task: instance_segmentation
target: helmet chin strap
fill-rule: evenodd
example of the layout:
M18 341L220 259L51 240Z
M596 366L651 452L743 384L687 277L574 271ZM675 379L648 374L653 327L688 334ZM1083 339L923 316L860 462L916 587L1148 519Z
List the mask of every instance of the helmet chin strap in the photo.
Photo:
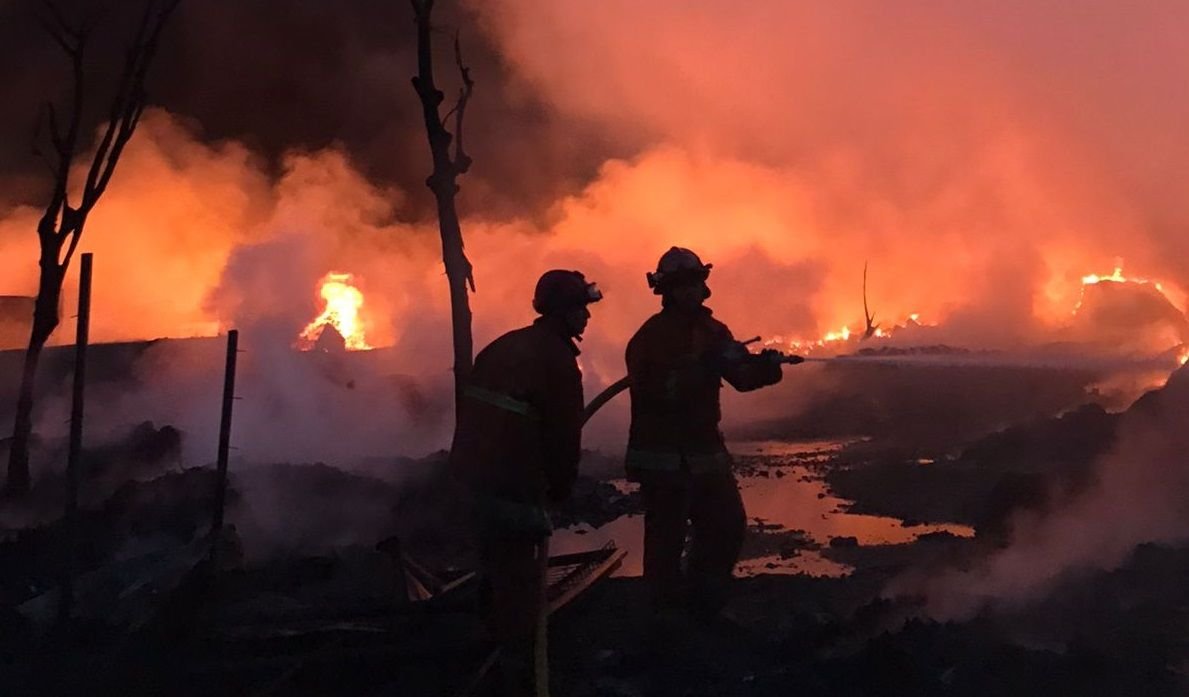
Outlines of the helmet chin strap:
M708 286L702 285L700 296L696 301L691 297L687 296L686 303L681 303L670 291L661 295L662 307L677 307L685 305L685 309L692 309L703 306L704 301L710 298L712 294Z

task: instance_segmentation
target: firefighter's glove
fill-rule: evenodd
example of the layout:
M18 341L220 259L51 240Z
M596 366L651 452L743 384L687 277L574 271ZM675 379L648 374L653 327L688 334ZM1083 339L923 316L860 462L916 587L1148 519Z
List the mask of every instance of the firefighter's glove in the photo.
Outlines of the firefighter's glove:
M773 349L763 349L758 355L759 359L764 362L777 365L786 362L786 356L780 351Z

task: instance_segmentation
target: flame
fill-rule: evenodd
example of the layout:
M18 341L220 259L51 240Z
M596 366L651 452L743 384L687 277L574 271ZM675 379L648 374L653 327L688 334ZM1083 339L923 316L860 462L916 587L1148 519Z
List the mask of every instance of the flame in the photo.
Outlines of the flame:
M346 350L368 350L372 348L366 340L363 323L360 317L360 311L364 303L363 293L353 285L354 277L348 273L330 272L319 281L319 294L324 302L324 308L319 316L307 325L300 335L297 343L300 350L311 350L326 326L332 326L344 338Z
M1166 287L1165 283L1141 277L1123 275L1123 261L1118 259L1111 274L1104 276L1097 274L1089 274L1082 277L1081 293L1078 300L1073 309L1072 314L1077 314L1083 306L1085 287L1105 282L1142 285L1151 285L1175 307L1184 312L1186 294L1178 288Z
M849 325L844 325L840 329L828 331L818 339L787 339L783 336L777 336L765 342L765 346L774 347L783 347L788 350L806 353L811 353L816 350L848 343L859 337L850 330ZM885 339L892 337L897 331L910 326L936 326L921 322L921 313L913 312L908 315L903 322L889 327L880 326L872 333L872 338Z
M822 342L827 343L839 341L847 341L850 337L850 331L847 326L843 326L840 330L827 332L822 339Z
M1104 281L1124 283L1132 280L1122 275L1122 267L1117 265L1109 276L1101 276L1097 274L1090 274L1082 277L1082 281L1083 285L1093 285ZM1138 282L1145 282L1143 281L1135 281Z
M1164 296L1172 306L1182 311L1189 301L1189 296L1175 284L1134 275L1125 274L1123 260L1118 257L1110 274L1087 274L1080 277L1079 296L1071 311L1058 310L1062 317L1068 318L1065 311L1076 316L1084 305L1086 288L1101 283L1115 283L1148 286ZM793 338L777 337L765 343L769 345L785 347L789 350L807 354L823 349L837 350L861 338L861 333L851 329L848 324L836 330L830 330L816 338ZM938 324L923 321L921 313L916 311L906 314L901 322L877 327L868 338L884 340L894 337L901 331L913 327L934 327ZM1189 361L1189 346L1179 355L1181 365Z

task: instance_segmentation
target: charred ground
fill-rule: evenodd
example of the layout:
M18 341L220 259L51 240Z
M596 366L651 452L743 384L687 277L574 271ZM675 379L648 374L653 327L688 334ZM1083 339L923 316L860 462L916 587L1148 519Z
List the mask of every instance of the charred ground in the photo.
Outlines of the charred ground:
M968 568L1012 543L1013 521L1022 513L1041 515L1098 481L1097 463L1114 447L1125 424L1165 419L1184 407L1186 379L1178 372L1168 385L1115 414L1091 404L965 441L915 447L861 440L825 458L798 461L859 512L898 517L905 523L962 523L976 528L973 539L935 532L908 544L864 545L843 536L824 541L756 519L749 528L745 557L791 559L810 551L854 570L843 578L761 573L739 580L728 623L712 627L691 626L679 641L661 646L650 640L639 578L615 578L600 584L556 617L551 631L557 692L575 695L783 695L798 691L832 695L1181 694L1189 634L1184 619L1189 552L1175 545L1141 544L1114 570L1070 569L1051 592L1024 603L987 605L964 620L931 620L927 600L886 590L904 574ZM251 465L233 473L230 517L236 529L222 544L218 573L204 566L212 471L174 458L179 432L146 424L126 429L90 454L91 469L133 479L100 487L86 506L77 615L71 626L55 628L56 588L66 562L62 531L53 520L54 477L39 481L41 506L20 525L10 515L3 543L3 679L11 694L73 693L84 684L114 693L225 694L320 694L343 689L369 695L395 686L435 695L459 687L482 658L477 625L467 603L412 614L397 598L398 568L377 543L396 534L403 552L447 579L471 565L463 503L438 454L418 460L392 458L352 472L321 463ZM588 452L573 502L558 513L557 524L593 527L639 512L638 496L618 483L618 458ZM789 476L787 457L762 454L740 458L740 475L759 481ZM111 349L114 364L127 360L128 347Z

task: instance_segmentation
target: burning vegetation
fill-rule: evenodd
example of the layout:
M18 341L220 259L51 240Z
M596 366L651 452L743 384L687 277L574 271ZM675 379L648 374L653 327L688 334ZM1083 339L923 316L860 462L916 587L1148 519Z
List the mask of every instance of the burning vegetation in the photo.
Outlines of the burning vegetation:
M374 348L367 342L362 314L364 295L354 284L354 277L348 273L330 272L318 282L318 294L324 306L319 315L302 330L294 346L300 350L334 350L334 346L340 344L346 350L352 351L369 350Z
M444 469L458 395L477 347L532 318L533 282L545 268L582 269L605 290L582 343L581 372L587 398L623 381L625 344L657 305L643 278L664 248L687 245L713 264L711 307L742 335L808 359L767 392L725 396L723 410L749 519L728 626L691 627L659 649L640 613L643 492L622 480L629 405L621 396L588 423L574 498L555 514L553 599L572 599L616 568L619 577L554 616L555 689L568 695L1185 694L1189 471L1184 464L1189 352L1189 200L1177 188L1188 165L1186 6L1155 3L1074 13L1047 3L897 3L677 2L477 0L402 3L164 2L165 15L102 15L114 24L71 23L69 13L90 3L0 2L0 71L15 106L0 121L0 273L0 423L17 424L17 438L0 438L19 497L0 500L0 693L303 694L460 692L491 656L473 615L475 558L463 495ZM73 394L75 328L54 325L79 313L90 321L84 409ZM94 254L93 313L78 312L74 252ZM233 328L241 355L232 374L222 337ZM214 490L225 491L226 524L212 526ZM90 93L108 77L117 88L113 101ZM22 134L42 122L37 158ZM41 364L25 370L31 335ZM139 38L126 56L117 29ZM41 47L35 19L53 29Z

